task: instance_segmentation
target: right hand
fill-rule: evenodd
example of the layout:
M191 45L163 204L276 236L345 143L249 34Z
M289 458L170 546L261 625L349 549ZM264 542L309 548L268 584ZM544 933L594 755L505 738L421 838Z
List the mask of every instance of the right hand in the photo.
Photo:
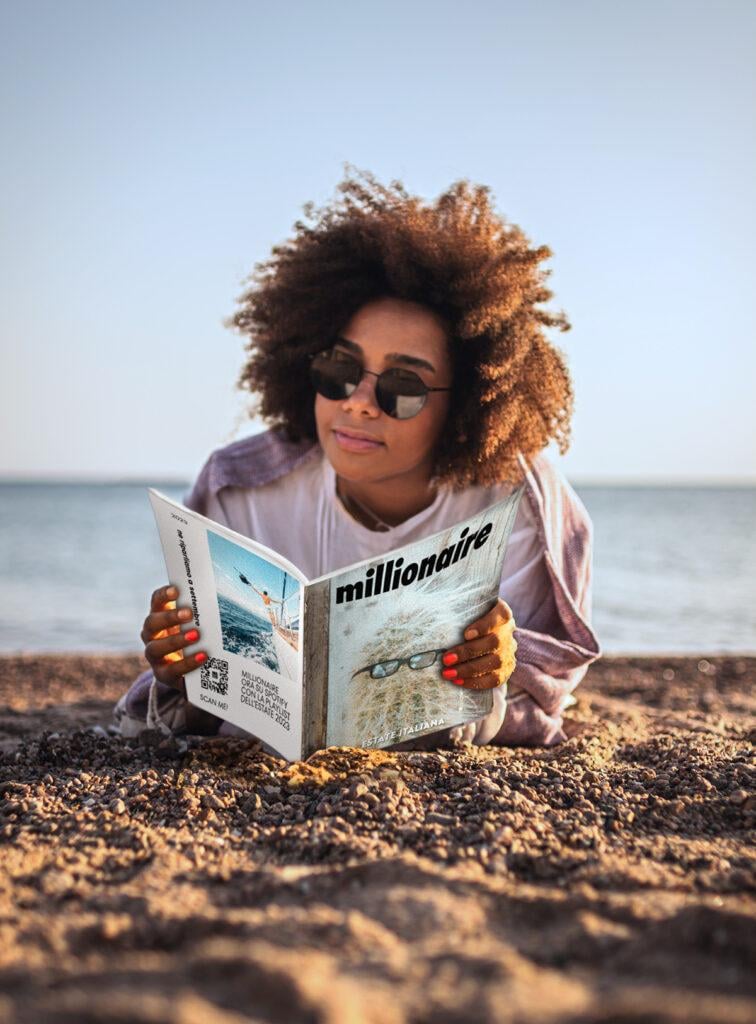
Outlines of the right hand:
M197 643L199 639L199 632L191 623L193 613L190 607L176 607L179 590L173 584L158 589L152 594L150 612L146 618L141 633L141 638L145 646L145 657L151 667L156 679L176 689L186 696L184 676L207 660L207 652L200 651L186 657L181 653L184 648ZM182 625L188 626L186 632L182 631Z

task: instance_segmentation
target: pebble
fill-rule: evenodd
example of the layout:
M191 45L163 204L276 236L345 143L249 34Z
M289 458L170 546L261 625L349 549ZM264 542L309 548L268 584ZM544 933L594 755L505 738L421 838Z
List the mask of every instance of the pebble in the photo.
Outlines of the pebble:
M446 814L435 812L430 812L425 815L425 822L434 823L449 826L454 825L456 821L455 817Z

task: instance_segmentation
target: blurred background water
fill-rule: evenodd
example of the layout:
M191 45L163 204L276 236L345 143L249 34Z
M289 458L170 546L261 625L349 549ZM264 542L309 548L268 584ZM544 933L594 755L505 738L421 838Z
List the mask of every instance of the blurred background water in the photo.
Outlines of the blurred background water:
M658 652L673 653L756 652L756 487L576 486L576 491L588 509L594 523L594 627L606 653ZM167 581L158 536L144 484L0 483L0 652L105 651L142 651L139 634L152 590ZM187 486L149 482L170 497L182 500Z

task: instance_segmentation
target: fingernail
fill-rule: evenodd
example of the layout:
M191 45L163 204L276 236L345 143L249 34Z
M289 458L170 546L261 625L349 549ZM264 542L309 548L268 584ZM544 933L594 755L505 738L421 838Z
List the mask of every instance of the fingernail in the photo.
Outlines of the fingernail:
M201 652L196 654L195 654L194 658L196 662L201 664L207 660L207 655Z
M191 611L187 609L183 609L178 612L178 618L182 620L186 620L191 618Z
M457 676L457 670L453 668L443 669L442 673L443 677L449 680L454 680Z
M464 635L466 640L472 640L478 637L478 632L475 628L466 630Z
M460 679L456 679L452 681L457 685L461 686L464 685L464 680Z
M444 665L452 665L456 663L459 659L458 655L452 652L444 653L442 660Z
M192 643L196 641L199 637L199 633L196 629L192 629L185 633L185 638L187 642Z
M176 596L178 592L176 587L175 586L171 586L167 589L166 593L170 596Z

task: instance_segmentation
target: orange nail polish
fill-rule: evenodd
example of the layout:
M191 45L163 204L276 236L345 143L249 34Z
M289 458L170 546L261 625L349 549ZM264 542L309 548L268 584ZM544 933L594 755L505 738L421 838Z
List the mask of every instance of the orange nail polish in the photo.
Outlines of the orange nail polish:
M196 642L199 637L199 632L195 629L191 629L185 633L185 639L190 643Z
M449 668L442 671L442 676L449 680L454 680L457 676L457 670L453 668Z
M444 653L442 660L444 665L452 665L456 663L459 659L458 655L452 652Z
M207 660L207 655L201 652L194 655L194 657L196 662L201 664Z

